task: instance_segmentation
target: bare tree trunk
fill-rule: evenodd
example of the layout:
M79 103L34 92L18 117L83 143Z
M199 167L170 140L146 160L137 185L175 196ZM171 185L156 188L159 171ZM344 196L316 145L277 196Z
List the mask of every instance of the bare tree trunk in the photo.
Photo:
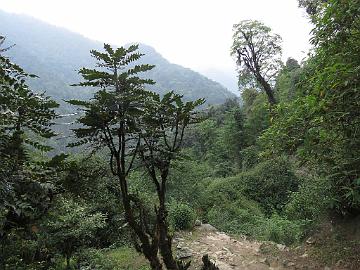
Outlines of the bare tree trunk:
M256 77L259 83L260 83L264 90L268 98L268 100L271 106L275 105L277 102L275 98L273 90L270 85L261 75L262 74L257 74Z
M123 204L125 212L125 218L131 228L139 240L141 244L140 248L142 252L146 258L150 263L151 269L156 270L163 270L162 264L158 256L158 251L159 247L157 243L156 239L151 239L151 236L147 234L144 230L136 221L133 212L133 208L130 203L129 194L127 194L127 190L125 186L125 178L119 176L119 178L121 185L122 196Z
M136 235L139 240L141 244L141 251L149 262L150 262L150 265L153 270L163 270L162 265L158 256L158 245L152 245L151 242L150 236L147 235L136 222L132 213L130 202L126 203L124 203L126 222L127 221L130 227Z
M168 232L168 228L166 220L166 211L164 207L161 204L158 213L158 221L160 237L160 251L165 265L168 270L178 270L177 262L174 258L172 251L172 238L169 234Z
M70 270L71 269L70 264L70 255L67 254L66 257L66 269Z
M166 182L168 174L168 168L161 172L161 187L158 191L159 205L157 216L157 220L159 228L160 238L160 252L167 269L170 270L178 270L178 266L176 261L173 255L172 248L172 238L169 234L168 230L167 217L167 213L165 204Z
M127 175L126 162L126 154L125 150L126 146L126 134L125 125L124 121L120 121L120 127L118 133L120 149L117 151L112 150L112 154L114 154L116 159L116 174L118 178L120 185L123 206L125 211L125 218L127 222L141 244L139 246L135 243L135 248L142 253L147 259L150 263L151 268L154 270L162 270L162 264L158 256L158 251L159 247L158 242L156 238L156 234L152 235L151 233L146 230L142 223L141 216L139 221L137 221L134 214L134 211L138 206L140 214L143 209L141 209L141 204L137 204L136 200L129 194L128 189L126 175ZM132 206L131 201L132 201L136 204ZM111 138L111 133L109 133L109 137ZM112 160L110 165L112 167Z

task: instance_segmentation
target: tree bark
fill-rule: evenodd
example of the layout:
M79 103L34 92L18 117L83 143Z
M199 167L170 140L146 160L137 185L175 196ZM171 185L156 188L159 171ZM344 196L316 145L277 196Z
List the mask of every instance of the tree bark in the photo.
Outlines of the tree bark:
M165 265L168 270L178 270L177 262L174 258L172 250L172 238L169 234L168 232L168 228L166 220L166 212L165 210L161 205L159 210L158 217L158 221L160 237L160 252L163 259Z
M165 265L168 270L179 270L179 268L176 260L174 257L172 250L172 238L169 234L168 230L167 217L167 213L165 204L166 182L168 174L168 169L162 170L161 179L161 187L158 191L159 204L159 209L157 215L157 220L159 228L160 238L160 252L163 259Z
M273 90L268 82L258 73L257 75L256 73L256 78L263 88L268 98L268 100L271 106L275 105L277 102L275 98Z
M127 193L127 189L125 186L125 179L119 174L119 179L121 186L123 204L125 212L125 218L131 228L138 238L141 244L141 250L146 258L150 263L151 269L156 270L163 270L162 264L158 256L158 245L153 238L151 243L150 235L149 237L137 223L133 214L133 210L130 201L129 196Z
M66 269L70 270L71 269L70 264L70 255L67 254L66 257Z

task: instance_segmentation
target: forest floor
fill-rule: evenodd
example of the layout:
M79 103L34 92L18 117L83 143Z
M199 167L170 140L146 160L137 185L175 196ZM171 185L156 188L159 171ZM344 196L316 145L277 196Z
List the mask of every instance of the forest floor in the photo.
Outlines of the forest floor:
M245 237L232 237L215 229L214 227L208 224L204 224L196 227L192 232L179 232L174 239L177 257L189 260L192 260L190 270L201 269L201 259L204 254L208 254L211 260L222 270L242 269L247 270L294 269L321 269L328 270L357 269L350 265L344 265L344 261L340 260L335 263L330 263L330 267L319 260L313 251L318 240L315 238L310 238L303 244L299 246L290 248L283 245L270 242L254 241L250 240Z

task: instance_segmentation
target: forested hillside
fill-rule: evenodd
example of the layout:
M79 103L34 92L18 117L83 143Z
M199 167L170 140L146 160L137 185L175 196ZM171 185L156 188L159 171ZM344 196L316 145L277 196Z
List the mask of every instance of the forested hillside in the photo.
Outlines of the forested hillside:
M61 28L50 25L27 16L6 13L0 10L1 34L7 37L7 45L17 44L14 48L7 52L11 58L29 72L36 74L40 78L29 83L36 89L43 90L57 101L74 98L89 98L92 94L86 89L75 89L69 85L79 82L78 70L84 66L92 66L94 62L89 55L90 49L102 49L102 43L88 39L80 35ZM182 95L188 100L206 97L207 104L222 104L226 99L236 97L224 87L218 83L209 79L202 75L189 69L170 63L151 47L146 45L140 45L140 53L146 54L141 61L153 64L157 66L148 73L148 77L157 82L149 88L163 95L166 91L173 90ZM67 108L67 112L71 112L72 108L63 103L62 109Z
M157 56L153 49L135 44L118 47L107 44L87 48L71 60L81 68L69 75L74 81L76 92L86 91L91 98L83 101L83 95L62 94L67 105L77 109L76 122L62 149L74 149L77 154L57 149L49 154L56 138L54 130L59 104L46 94L37 92L36 84L29 86L28 81L33 77L15 53L16 47L8 47L11 31L0 37L0 180L0 269L99 269L212 270L243 269L360 269L360 38L360 0L299 0L299 8L304 8L313 24L311 43L313 47L306 60L300 63L290 58L283 64L281 36L258 20L243 20L234 24L230 52L236 62L242 102L229 98L221 104L204 107L205 99L179 95L176 91L156 92L149 90L157 85L154 80L173 76L172 71L190 78L181 86L197 84L192 72L177 66L157 70L154 65L169 66L167 61ZM36 59L44 59L38 66L47 70L51 56L44 57L39 49ZM27 58L35 52L22 47L23 57ZM55 39L62 37L57 30ZM67 53L59 48L59 55Z

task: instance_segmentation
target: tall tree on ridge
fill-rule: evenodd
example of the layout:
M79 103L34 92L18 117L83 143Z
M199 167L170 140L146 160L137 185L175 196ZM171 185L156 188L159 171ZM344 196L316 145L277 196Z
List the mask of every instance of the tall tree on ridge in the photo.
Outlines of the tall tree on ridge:
M279 35L271 33L271 29L258 21L245 20L233 26L233 44L231 48L231 55L235 57L238 65L239 83L248 86L260 86L267 96L270 104L273 105L277 103L272 86L273 85L277 74L282 64L281 59L282 50L280 45L282 40Z

